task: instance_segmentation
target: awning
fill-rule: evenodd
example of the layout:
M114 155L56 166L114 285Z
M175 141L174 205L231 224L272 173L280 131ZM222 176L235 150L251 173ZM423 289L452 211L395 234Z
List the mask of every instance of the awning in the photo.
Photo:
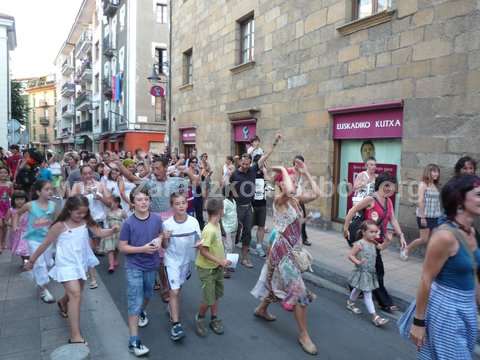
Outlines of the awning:
M110 136L109 141L109 142L114 143L118 140L120 139L118 138L122 138L126 135L124 133L120 133L118 134L114 134Z

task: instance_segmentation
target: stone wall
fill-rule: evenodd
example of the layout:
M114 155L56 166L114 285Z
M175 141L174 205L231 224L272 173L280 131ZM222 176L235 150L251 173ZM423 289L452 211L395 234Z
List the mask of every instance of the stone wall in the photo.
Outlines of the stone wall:
M351 21L351 2L347 0L298 0L294 1L266 0L221 1L189 0L175 2L173 27L173 115L176 119L173 132L175 144L179 139L178 127L197 125L197 143L200 152L209 152L218 176L224 155L231 152L231 127L227 113L241 109L258 109L257 131L268 147L279 128L286 137L272 158L272 162L289 163L294 154L303 153L314 174L328 178L333 176L333 142L331 138L332 120L327 109L333 107L374 103L389 100L404 100L404 133L402 153L401 178L405 182L419 179L424 166L432 162L439 164L443 171L442 181L446 181L457 158L466 153L479 158L478 130L480 103L480 0L403 0L394 2L394 11L389 21L343 36L338 29ZM237 62L239 32L236 21L253 11L255 18L255 64L244 71L231 71ZM415 204L403 197L400 206L400 220L412 237L416 232L414 213ZM182 52L193 47L193 87L182 88ZM317 203L324 217L331 217L331 199L323 199Z

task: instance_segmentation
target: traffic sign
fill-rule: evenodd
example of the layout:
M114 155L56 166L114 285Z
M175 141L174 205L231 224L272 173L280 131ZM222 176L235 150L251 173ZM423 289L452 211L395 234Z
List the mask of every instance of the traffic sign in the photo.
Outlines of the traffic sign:
M157 85L153 85L150 90L150 94L155 97L165 97L165 91L163 87Z

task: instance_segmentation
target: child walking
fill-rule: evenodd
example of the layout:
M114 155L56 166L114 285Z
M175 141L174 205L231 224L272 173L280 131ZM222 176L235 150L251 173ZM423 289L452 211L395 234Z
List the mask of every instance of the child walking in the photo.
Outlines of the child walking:
M166 220L164 224L164 235L162 246L166 249L164 257L164 264L170 289L169 294L169 307L171 322L171 327L170 336L173 341L177 341L183 338L185 335L180 319L180 292L182 285L191 277L192 263L195 261L196 251L195 247L200 238L201 233L198 221L193 217L187 214L188 201L185 194L173 193L170 198L170 202L174 215Z
M10 207L11 205L11 197L13 190L13 185L10 179L10 173L8 168L0 165L0 255L7 246L6 242L7 234L7 227Z
M10 247L12 254L16 255L21 257L24 263L28 260L30 253L29 254L28 243L23 239L23 235L26 230L27 226L28 219L28 215L29 214L25 213L20 217L18 225L16 230L11 229L9 238L10 240ZM13 192L11 202L10 217L13 222L13 219L16 215L17 211L25 205L27 201L27 196L25 192L21 190L17 190Z
M237 232L238 224L236 201L234 200L233 191L230 190L230 186L228 185L223 187L223 192L224 198L223 202L224 212L221 222L226 236L222 237L225 253L232 253L234 248L234 244ZM231 273L233 269L225 268L224 271L224 278L231 278Z
M205 319L206 313L210 308L211 318L209 325L213 332L219 335L224 333L223 323L218 317L218 300L223 296L224 288L224 273L223 269L229 266L231 262L225 259L224 247L221 238L220 220L223 214L223 201L215 198L210 198L207 202L208 223L204 228L202 232L201 241L199 245L199 252L196 259L196 266L202 286L203 296L198 313L195 318L197 336L205 337L208 332Z
M50 200L53 193L52 186L50 182L43 180L37 180L32 186L32 200L24 205L17 211L13 220L13 230L17 231L19 227L19 220L23 214L28 213L28 217L26 229L23 238L27 241L30 254L33 254L36 250L44 241L50 226L55 218L55 203ZM43 302L52 303L56 301L46 286L49 282L48 268L54 265L50 248L47 248L35 262L33 269L34 278L36 283L41 290L40 295Z
M68 343L78 343L87 344L80 330L80 311L82 294L87 275L88 269L100 264L89 245L89 230L98 237L110 236L120 229L116 224L112 229L101 229L90 215L88 199L82 195L77 195L67 199L64 207L48 232L44 241L37 248L25 266L27 270L35 268L37 262L51 245L56 242L56 254L54 267L50 270L49 274L55 281L60 282L64 286L65 294L57 303L62 317L68 317L70 328L70 336Z
M109 266L108 271L109 273L113 273L118 265L118 248L119 236L117 232L111 236L103 239L102 239L99 250L102 253L107 253L108 255ZM110 208L107 213L107 223L109 227L113 227L115 225L120 228L123 222L127 217L126 211L122 210L121 203L121 198L118 196L113 196Z
M363 292L365 305L368 311L372 316L372 321L375 326L383 326L389 321L376 314L375 308L372 299L372 291L379 287L378 281L375 268L376 258L376 249L377 245L376 240L378 236L379 229L375 222L371 220L366 220L361 225L359 230L360 240L355 243L349 255L348 259L356 265L351 274L349 281L350 285L353 289L347 302L347 309L351 311L355 314L361 314L361 310L354 304L361 292Z
M138 327L144 327L149 323L145 309L153 294L155 280L160 264L160 258L159 253L163 228L163 224L159 214L149 212L150 200L149 192L139 186L130 192L130 200L133 205L134 211L123 224L119 239L119 250L127 256L125 264L127 283L127 293L129 337L128 348L136 356L146 355L150 350L142 344L138 335Z

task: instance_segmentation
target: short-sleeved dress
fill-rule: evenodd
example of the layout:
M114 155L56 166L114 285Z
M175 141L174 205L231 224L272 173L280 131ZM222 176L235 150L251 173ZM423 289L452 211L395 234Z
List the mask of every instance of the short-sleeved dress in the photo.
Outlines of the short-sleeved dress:
M25 257L30 255L28 244L23 238L23 234L26 229L28 221L28 213L24 213L20 218L17 230L12 230L10 233L10 248L13 254ZM18 210L11 208L12 218Z
M316 296L306 288L299 268L294 259L293 252L294 249L302 246L301 227L301 214L300 209L295 207L288 202L287 211L279 213L273 205L274 215L274 223L273 228L276 233L276 237L274 240L266 262L262 269L260 276L253 290L251 291L252 295L260 299L275 302L281 301L283 308L291 311L296 304L307 305L313 301Z
M360 265L356 265L350 276L349 281L350 286L357 289L364 291L373 291L379 287L375 266L376 258L376 249L375 245L366 241L362 239L357 242L363 249L357 254L357 258L360 260L366 259L366 261Z
M63 282L82 279L87 280L87 273L88 269L98 265L99 263L92 250L89 243L89 234L86 224L73 228L69 228L64 222L65 231L60 234L57 240L56 249L55 265L49 272L49 276L57 282Z
M7 185L0 185L0 219L4 219L6 218L10 208L11 202L12 188L11 184L8 183Z
M104 239L103 238L101 242L99 251L102 253L106 253L117 250L119 241L119 234L118 232ZM115 211L109 211L107 214L107 223L110 228L117 224L120 228L124 219L122 209L119 209Z

